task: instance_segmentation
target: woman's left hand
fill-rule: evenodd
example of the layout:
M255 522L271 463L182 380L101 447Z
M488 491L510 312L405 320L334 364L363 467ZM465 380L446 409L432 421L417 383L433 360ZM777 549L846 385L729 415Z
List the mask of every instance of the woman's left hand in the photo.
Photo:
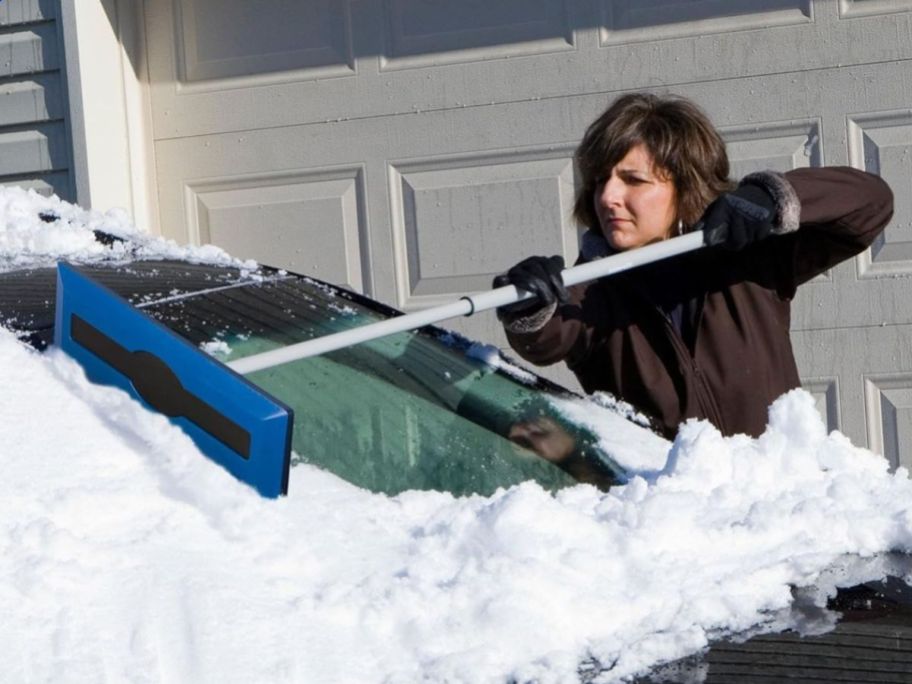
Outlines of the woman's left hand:
M776 207L773 197L763 188L754 184L744 184L733 191L719 196L706 210L695 228L703 230L705 245L717 245L729 250L739 250L756 241L766 238L773 230Z

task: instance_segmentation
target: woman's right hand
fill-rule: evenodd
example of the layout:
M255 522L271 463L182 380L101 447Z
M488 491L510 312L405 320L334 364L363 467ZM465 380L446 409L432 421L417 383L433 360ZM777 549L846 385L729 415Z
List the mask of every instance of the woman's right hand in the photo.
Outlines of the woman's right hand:
M496 276L493 281L493 287L498 288L513 284L519 290L532 293L537 297L498 307L498 313L514 316L521 316L557 303L563 304L569 302L569 294L562 280L561 273L565 267L562 256L534 256L525 259L511 268L504 274Z

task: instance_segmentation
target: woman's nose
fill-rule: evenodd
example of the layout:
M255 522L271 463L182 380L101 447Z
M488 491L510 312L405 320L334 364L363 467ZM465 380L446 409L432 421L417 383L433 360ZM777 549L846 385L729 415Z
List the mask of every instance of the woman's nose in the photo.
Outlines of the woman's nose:
M608 178L604 183L601 189L599 200L603 206L608 207L620 205L621 195L621 185L616 179Z

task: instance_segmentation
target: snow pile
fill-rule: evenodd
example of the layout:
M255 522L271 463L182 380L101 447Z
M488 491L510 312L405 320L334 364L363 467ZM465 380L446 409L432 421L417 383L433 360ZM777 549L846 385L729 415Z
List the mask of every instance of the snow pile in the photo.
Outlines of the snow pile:
M0 437L6 446L0 493L0 639L11 655L0 663L3 681L92 681L103 680L375 682L450 681L576 681L579 664L594 660L609 668L603 682L700 650L710 638L762 625L781 629L792 600L791 585L812 584L840 555L912 550L912 485L904 471L891 476L882 459L852 445L838 433L826 435L810 395L796 390L773 405L770 430L759 439L725 438L704 422L688 423L674 444L665 473L604 493L583 485L550 495L531 482L491 496L460 499L434 492L411 492L393 498L370 494L309 466L294 469L288 499L264 501L198 453L190 441L160 416L148 414L121 392L88 384L75 364L59 352L39 355L0 330L0 364L7 382L0 403Z
M122 209L112 209L105 213L86 210L53 196L45 197L32 190L0 186L0 272L18 269L52 266L59 260L89 263L130 259L181 259L193 262L229 265L251 271L257 268L256 262L236 260L214 245L195 246L179 246L174 241L151 236L136 229ZM95 231L117 238L105 244L97 239Z
M796 390L773 405L770 429L759 439L725 438L705 423L688 423L673 447L666 473L604 493L583 485L550 495L531 483L492 496L460 499L434 492L411 492L392 498L371 494L308 466L294 469L287 500L264 501L197 453L191 442L159 416L148 414L119 391L89 385L71 360L56 352L41 356L0 332L0 362L8 384L0 402L0 436L6 445L0 495L0 639L15 656L0 663L3 681L90 681L100 679L350 682L401 681L574 681L579 664L592 659L610 668L605 681L699 650L714 636L739 632L761 623L779 629L792 600L790 586L811 584L840 555L912 550L912 485L904 471L890 476L883 460L824 430L810 395Z
M90 385L74 362L56 350L40 356L0 328L0 440L4 473L0 481L0 619L0 681L438 682L577 682L581 668L605 683L703 649L710 639L749 630L819 627L793 614L793 586L833 583L831 567L849 554L869 557L889 551L912 552L912 483L904 470L890 475L884 460L825 430L809 394L793 391L773 404L768 431L758 439L724 438L707 423L690 422L656 459L655 442L643 442L650 456L629 484L605 493L583 484L552 495L531 482L487 497L456 498L436 492L410 492L394 497L371 494L308 465L293 469L288 499L264 500L198 453L190 440L159 415L149 414L120 391ZM172 249L168 244L136 233L116 211L103 216L32 194L0 189L0 260L4 268L65 258L89 261ZM567 411L608 439L603 402L573 402ZM107 249L89 238L95 229L128 237ZM817 589L803 599L822 606L826 594ZM36 217L47 209L56 212L50 223Z

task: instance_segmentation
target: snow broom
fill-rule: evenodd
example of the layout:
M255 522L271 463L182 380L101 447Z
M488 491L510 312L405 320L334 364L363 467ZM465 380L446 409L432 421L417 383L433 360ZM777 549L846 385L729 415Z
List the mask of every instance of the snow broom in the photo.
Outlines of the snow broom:
M462 297L452 303L374 323L224 363L207 354L69 264L58 264L55 344L79 362L92 382L120 387L155 410L167 416L195 441L200 450L242 481L251 485L263 496L276 497L287 493L294 412L287 406L243 376L247 374L462 316L470 315L535 297L511 285L475 295ZM563 270L563 282L568 286L582 283L698 249L705 244L701 230Z
M454 318L470 316L477 313L533 298L534 294L518 290L513 284L475 295L462 297L451 303L302 342L229 362L228 366L240 374L246 374L306 358L323 354L396 333L408 331ZM638 249L619 253L566 269L561 274L566 287L615 274L643 265L695 250L705 245L703 231L695 231L681 236L644 246Z

